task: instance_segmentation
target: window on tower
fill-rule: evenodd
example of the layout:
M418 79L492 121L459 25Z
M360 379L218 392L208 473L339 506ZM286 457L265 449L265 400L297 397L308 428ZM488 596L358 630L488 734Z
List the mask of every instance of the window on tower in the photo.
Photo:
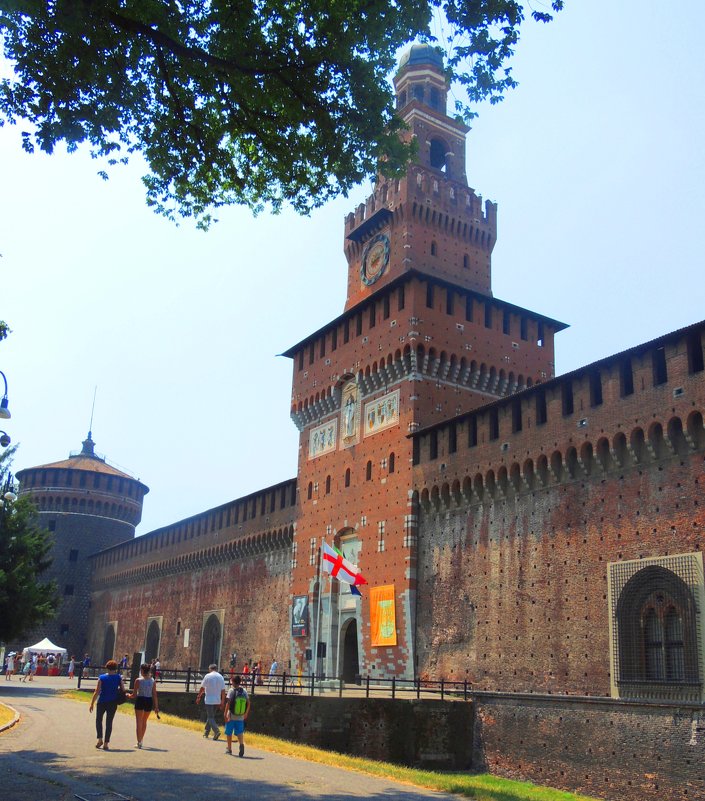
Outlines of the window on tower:
M656 386L663 384L667 382L667 369L665 352L665 348L662 346L652 352L653 384Z
M438 456L438 432L434 429L430 434L430 459L435 460Z
M687 342L688 364L688 369L690 374L701 372L705 369L705 362L703 356L703 350L700 332L694 332L688 336Z
M448 149L445 143L440 139L434 138L430 144L430 164L432 168L447 172L447 162L446 157Z
M631 359L627 357L620 365L620 393L623 398L634 393L634 387L632 365Z

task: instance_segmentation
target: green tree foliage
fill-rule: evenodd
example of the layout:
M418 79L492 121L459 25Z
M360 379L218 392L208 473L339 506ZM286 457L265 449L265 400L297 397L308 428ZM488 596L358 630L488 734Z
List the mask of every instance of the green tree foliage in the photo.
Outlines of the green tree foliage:
M276 211L286 202L305 213L375 172L382 158L387 172L403 167L412 151L399 142L389 79L401 46L414 40L433 41L431 22L441 20L449 78L465 90L456 110L464 120L473 117L472 106L482 100L498 101L515 83L508 66L527 12L536 21L550 21L550 11L537 11L515 0L160 0L0 0L0 34L15 75L0 83L0 122L29 122L22 134L25 149L51 152L60 141L72 150L85 141L94 156L116 163L139 151L148 163L147 202L166 217L195 216L206 227L211 209L226 204L245 204L257 211L266 205ZM554 0L544 8L560 11L563 0Z
M52 564L49 555L52 544L49 533L38 525L36 507L29 499L23 498L10 503L6 502L0 511L0 642L10 642L52 616L58 603L54 582L40 582L41 574ZM14 448L4 450L0 457L0 487L4 487Z

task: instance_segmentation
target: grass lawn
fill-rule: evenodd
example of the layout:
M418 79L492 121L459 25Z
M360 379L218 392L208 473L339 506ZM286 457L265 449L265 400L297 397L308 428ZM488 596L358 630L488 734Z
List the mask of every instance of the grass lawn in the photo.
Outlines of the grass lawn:
M474 801L598 801L589 797L522 782L505 779L487 774L470 774L462 772L438 772L414 769L358 757L353 757L271 737L247 732L247 744L260 749L319 763L395 780L404 783L434 790L466 796ZM160 722L200 733L204 730L200 721L189 720L162 713ZM91 694L76 690L66 691L65 696L87 703ZM133 706L127 705L118 708L118 712L133 715Z
M9 708L1 703L0 704L0 727L1 727L11 722L15 718L15 713Z

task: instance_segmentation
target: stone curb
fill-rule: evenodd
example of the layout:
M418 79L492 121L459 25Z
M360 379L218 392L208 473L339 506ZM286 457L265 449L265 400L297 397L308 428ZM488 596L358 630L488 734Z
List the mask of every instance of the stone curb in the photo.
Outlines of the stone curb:
M0 727L0 733L8 730L18 723L20 716L18 712L11 706L3 702L2 705L9 709L13 712L15 716L13 720L6 724Z

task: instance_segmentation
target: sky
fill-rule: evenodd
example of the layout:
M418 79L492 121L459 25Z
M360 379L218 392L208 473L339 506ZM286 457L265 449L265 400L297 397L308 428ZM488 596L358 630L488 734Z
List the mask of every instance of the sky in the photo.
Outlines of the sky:
M0 368L7 377L11 419L0 422L18 448L14 470L60 460L79 449L89 429L96 386L92 430L97 452L150 487L138 535L296 476L298 433L289 416L293 364L279 354L342 312L346 288L343 217L372 192L370 182L304 218L291 211L254 217L243 207L218 211L219 223L205 234L187 222L177 227L146 208L139 163L115 170L106 183L97 176L98 165L84 152L27 155L20 151L18 130L0 127L0 315L14 331L0 346ZM705 318L705 52L701 41L705 12L702 0L675 0L670 4L641 0L566 0L566 9L549 25L527 24L512 65L519 86L499 105L483 107L468 136L468 182L479 194L498 203L498 241L493 254L493 293L497 297L570 324L556 339L557 375Z

